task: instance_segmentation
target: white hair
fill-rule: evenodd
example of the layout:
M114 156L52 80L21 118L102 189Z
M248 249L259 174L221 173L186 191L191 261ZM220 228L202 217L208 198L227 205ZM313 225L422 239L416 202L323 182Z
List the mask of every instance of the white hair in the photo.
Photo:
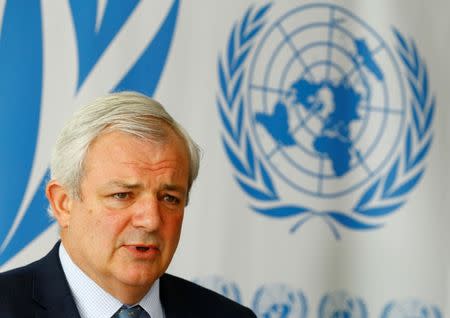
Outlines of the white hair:
M164 142L168 135L168 129L172 130L181 137L187 148L189 156L188 194L191 187L198 174L200 157L200 151L197 145L186 132L166 111L157 101L136 92L113 93L98 99L91 104L81 108L64 127L56 142L52 155L50 167L51 179L56 180L64 186L72 197L81 199L81 184L84 173L84 162L90 146L97 137L104 133L115 131L121 131L154 142L160 143Z

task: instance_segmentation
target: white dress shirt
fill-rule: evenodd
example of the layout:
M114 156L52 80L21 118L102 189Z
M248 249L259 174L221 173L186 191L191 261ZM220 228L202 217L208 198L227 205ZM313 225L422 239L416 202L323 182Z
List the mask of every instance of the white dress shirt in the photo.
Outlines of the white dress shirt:
M123 304L118 300L104 290L90 278L74 263L61 242L59 250L59 255L64 272L68 282L81 318L111 318L115 313ZM151 318L165 318L159 295L159 278L139 303L134 305L139 305L150 314Z

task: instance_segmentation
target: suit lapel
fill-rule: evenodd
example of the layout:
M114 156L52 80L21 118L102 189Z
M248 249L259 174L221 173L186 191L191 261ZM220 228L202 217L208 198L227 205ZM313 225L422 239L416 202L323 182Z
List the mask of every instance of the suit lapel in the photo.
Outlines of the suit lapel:
M57 243L50 253L45 257L44 257L36 268L33 279L33 298L36 303L39 304L40 308L36 313L36 318L58 318L62 317L73 318L80 318L78 311L73 298L58 256L59 248L60 243Z
M194 317L190 309L189 302L184 299L177 291L177 287L174 284L173 278L167 274L163 274L160 279L160 297L166 318L185 318Z
M69 318L80 318L80 316L71 296L72 295L68 295L62 299L60 303L55 304L52 306L45 309L40 310L35 312L35 318L62 318L60 317Z

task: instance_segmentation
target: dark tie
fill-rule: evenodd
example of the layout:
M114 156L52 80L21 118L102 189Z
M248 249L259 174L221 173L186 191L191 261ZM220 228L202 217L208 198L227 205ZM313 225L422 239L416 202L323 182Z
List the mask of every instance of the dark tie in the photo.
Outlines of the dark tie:
M114 314L112 318L151 318L149 314L140 306L128 307L124 305Z

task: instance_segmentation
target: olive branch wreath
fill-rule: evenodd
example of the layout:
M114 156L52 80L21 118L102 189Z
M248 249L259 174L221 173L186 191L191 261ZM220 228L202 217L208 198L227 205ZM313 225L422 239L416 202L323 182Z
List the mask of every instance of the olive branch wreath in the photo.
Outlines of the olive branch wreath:
M425 159L430 149L433 137L432 128L435 105L435 98L429 91L427 68L419 55L414 40L407 41L399 31L392 29L397 41L397 53L403 64L411 95L408 107L412 115L412 119L406 128L403 150L396 158L386 173L381 175L367 187L358 201L347 213L337 210L318 211L310 207L296 204L280 204L280 197L265 164L256 155L247 130L244 127L245 110L242 89L245 73L245 63L255 44L255 39L266 23L265 18L272 5L268 4L256 9L251 6L238 23L234 25L228 40L226 53L219 57L218 70L220 88L217 98L217 106L224 129L222 139L225 151L235 170L235 178L242 190L255 201L265 205L257 204L250 206L253 210L268 217L283 218L301 216L289 231L293 233L311 217L321 217L330 228L336 239L341 239L336 224L352 230L366 230L379 228L384 224L379 219L390 214L402 206L407 200L407 196L422 178L425 168Z

